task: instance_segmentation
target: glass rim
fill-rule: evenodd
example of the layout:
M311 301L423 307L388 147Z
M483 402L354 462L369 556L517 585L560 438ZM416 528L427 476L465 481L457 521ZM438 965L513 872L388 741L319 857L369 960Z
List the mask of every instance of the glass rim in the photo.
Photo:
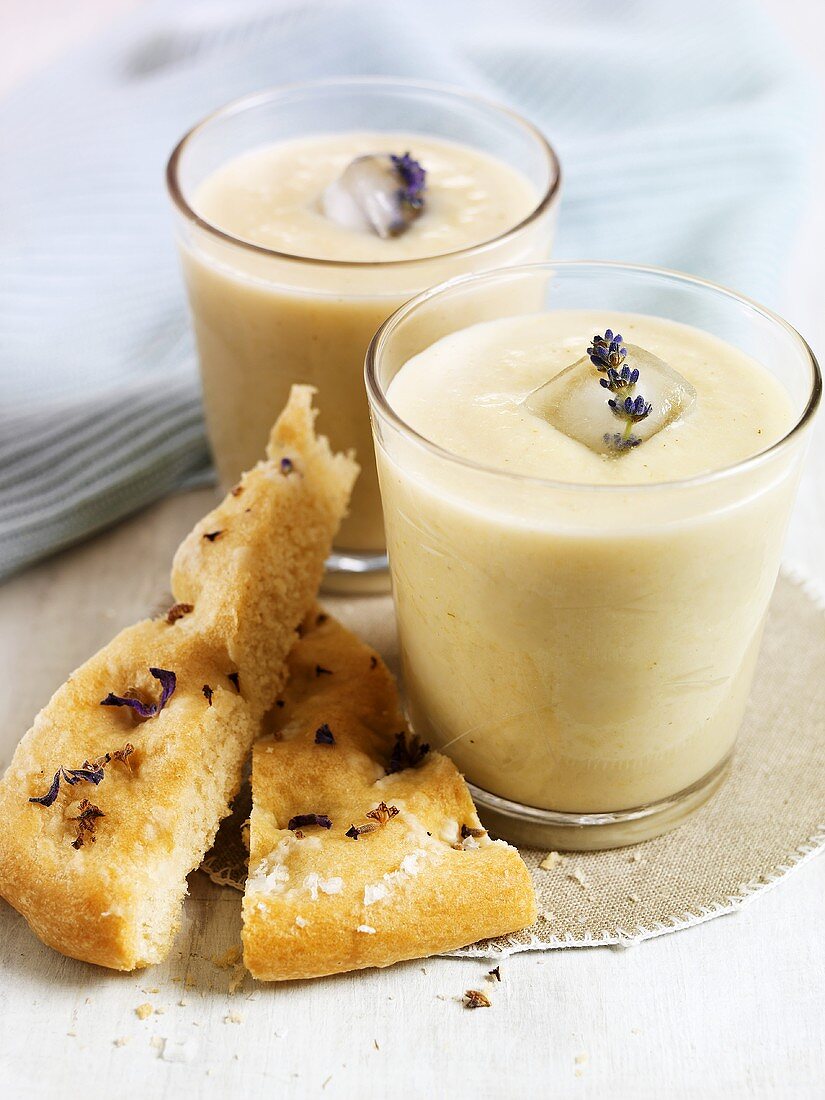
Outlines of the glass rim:
M454 85L411 79L372 76L368 77L338 77L288 83L248 94L230 101L203 117L186 132L174 148L167 162L165 175L168 194L179 213L197 227L224 242L272 259L340 269L405 268L435 260L454 258L486 250L515 236L543 215L559 192L562 177L561 164L553 147L539 128L505 104ZM365 87L416 90L440 94L463 100L493 111L515 123L534 140L543 153L549 172L549 182L533 209L517 223L493 237L475 244L446 252L406 259L367 261L334 260L285 252L260 245L225 231L198 215L184 195L179 178L180 161L189 143L213 122L232 116L290 93L336 87L351 88Z
M823 387L821 370L814 352L801 334L778 314L750 298L721 285L697 276L661 267L603 260L549 260L454 277L412 297L387 318L375 333L367 350L364 373L367 392L372 412L376 411L418 447L452 464L515 483L571 492L596 492L610 494L696 487L727 478L757 467L785 449L812 419L820 403ZM396 328L411 314L432 300L464 285L496 280L504 276L561 270L582 270L589 269L642 274L707 291L742 305L783 329L800 347L810 367L810 388L807 403L793 424L782 437L765 449L729 465L687 477L659 482L634 482L623 484L604 484L580 481L563 481L510 471L459 455L434 442L414 429L392 408L378 379L377 368L385 347Z

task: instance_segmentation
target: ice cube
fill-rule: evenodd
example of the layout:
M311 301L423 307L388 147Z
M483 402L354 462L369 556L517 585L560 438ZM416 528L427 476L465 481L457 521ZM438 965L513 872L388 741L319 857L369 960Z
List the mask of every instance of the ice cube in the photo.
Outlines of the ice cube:
M627 354L616 366L612 376L604 369L600 369L585 355L528 395L523 402L530 412L544 419L560 431L600 454L622 454L648 439L688 412L695 400L696 392L691 383L657 356L635 345L621 343ZM611 381L610 389L602 382Z
M403 158L388 154L373 154L358 157L349 164L340 177L327 186L323 194L321 202L322 211L329 219L346 228L372 232L383 238L394 237L403 232L422 211L423 170L407 153Z

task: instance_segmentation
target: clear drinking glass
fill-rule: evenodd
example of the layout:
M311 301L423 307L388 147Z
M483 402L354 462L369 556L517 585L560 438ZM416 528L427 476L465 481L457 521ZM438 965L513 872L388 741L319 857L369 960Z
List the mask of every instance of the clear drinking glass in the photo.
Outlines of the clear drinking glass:
M551 244L560 185L559 161L545 139L534 127L507 108L459 90L410 81L362 78L333 80L273 89L229 104L195 126L181 141L169 160L167 177L199 354L207 428L221 483L226 489L261 456L270 428L295 381L318 387L319 427L336 449L354 448L362 469L329 566L327 587L387 587L385 541L362 372L367 343L381 322L403 302L426 287L466 272L547 258ZM360 130L405 132L454 141L492 155L523 174L535 187L536 204L527 217L492 239L467 248L421 259L379 262L333 261L278 252L236 237L202 219L192 205L201 182L230 159L256 148L294 138Z
M366 371L409 713L415 732L451 755L470 782L483 819L501 836L539 846L589 850L634 843L675 827L723 782L743 715L810 426L822 390L819 369L807 343L777 315L723 288L678 273L607 263L541 263L457 279L412 299L383 324L369 348ZM423 438L400 418L387 400L387 386L408 359L477 316L482 301L485 319L564 309L645 314L689 324L721 338L763 364L788 391L796 420L783 439L756 456L713 472L677 481L628 485L566 483L512 474L458 457Z

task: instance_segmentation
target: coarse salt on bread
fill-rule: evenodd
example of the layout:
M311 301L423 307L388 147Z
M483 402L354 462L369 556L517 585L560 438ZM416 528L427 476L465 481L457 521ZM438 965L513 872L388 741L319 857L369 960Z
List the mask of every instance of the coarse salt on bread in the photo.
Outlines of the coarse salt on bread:
M536 920L535 899L529 873L517 851L502 841L494 841L482 830L466 785L453 763L445 755L428 751L418 763L387 775L387 766L404 764L419 755L407 733L394 680L376 653L323 612L309 619L289 661L290 679L284 694L265 722L266 734L253 747L249 874L243 904L244 962L254 977L266 980L307 978L427 956L523 928ZM383 803L394 814L383 825L365 815ZM288 823L302 815L323 815L332 825ZM346 832L370 826L355 839Z
M40 939L69 956L125 971L159 961L166 955L178 926L188 873L198 865L239 786L243 766L265 710L285 681L287 656L298 626L313 603L334 533L345 510L357 469L351 458L332 454L325 439L314 437L311 388L296 386L271 435L267 456L187 538L176 555L171 582L176 604L168 616L127 628L72 675L35 719L0 784L0 894L21 912ZM130 744L133 753L106 763L101 782L60 780L54 804L46 806L28 800L47 793L59 768L78 769ZM157 705L162 685L149 668L175 673L175 690L158 714L142 719L127 705L100 705L110 693ZM79 819L91 804L94 811L86 829Z

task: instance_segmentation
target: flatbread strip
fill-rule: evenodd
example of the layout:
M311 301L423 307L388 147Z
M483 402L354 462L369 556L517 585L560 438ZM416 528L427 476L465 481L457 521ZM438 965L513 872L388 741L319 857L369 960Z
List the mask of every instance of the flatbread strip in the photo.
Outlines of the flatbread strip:
M73 674L34 720L0 785L0 892L26 919L42 941L70 956L124 971L159 961L166 955L179 924L187 874L198 865L240 783L241 772L264 711L284 682L287 656L303 618L313 604L332 537L345 510L357 469L352 459L333 453L313 432L312 389L296 386L269 439L268 455L184 541L175 558L171 583L177 603L167 616L129 627ZM100 705L109 692L159 704L161 686L149 668L175 672L176 689L157 715L141 719L129 706ZM48 806L28 801L47 793L60 766L73 771L123 749L128 743L135 751L105 763L100 784L60 772L56 799Z
M516 849L483 833L466 785L451 760L431 751L418 764L387 775L388 762L404 763L403 747L417 756L412 739L396 740L405 727L394 680L378 655L323 612L308 621L290 658L290 683L265 724L268 732L253 747L250 871L243 904L244 962L254 977L266 980L307 978L427 956L522 928L535 921L536 904L529 874ZM364 816L382 801L399 812L382 826ZM288 826L291 818L309 814L325 814L333 824L327 829L315 824ZM352 824L377 825L354 839L346 834Z

